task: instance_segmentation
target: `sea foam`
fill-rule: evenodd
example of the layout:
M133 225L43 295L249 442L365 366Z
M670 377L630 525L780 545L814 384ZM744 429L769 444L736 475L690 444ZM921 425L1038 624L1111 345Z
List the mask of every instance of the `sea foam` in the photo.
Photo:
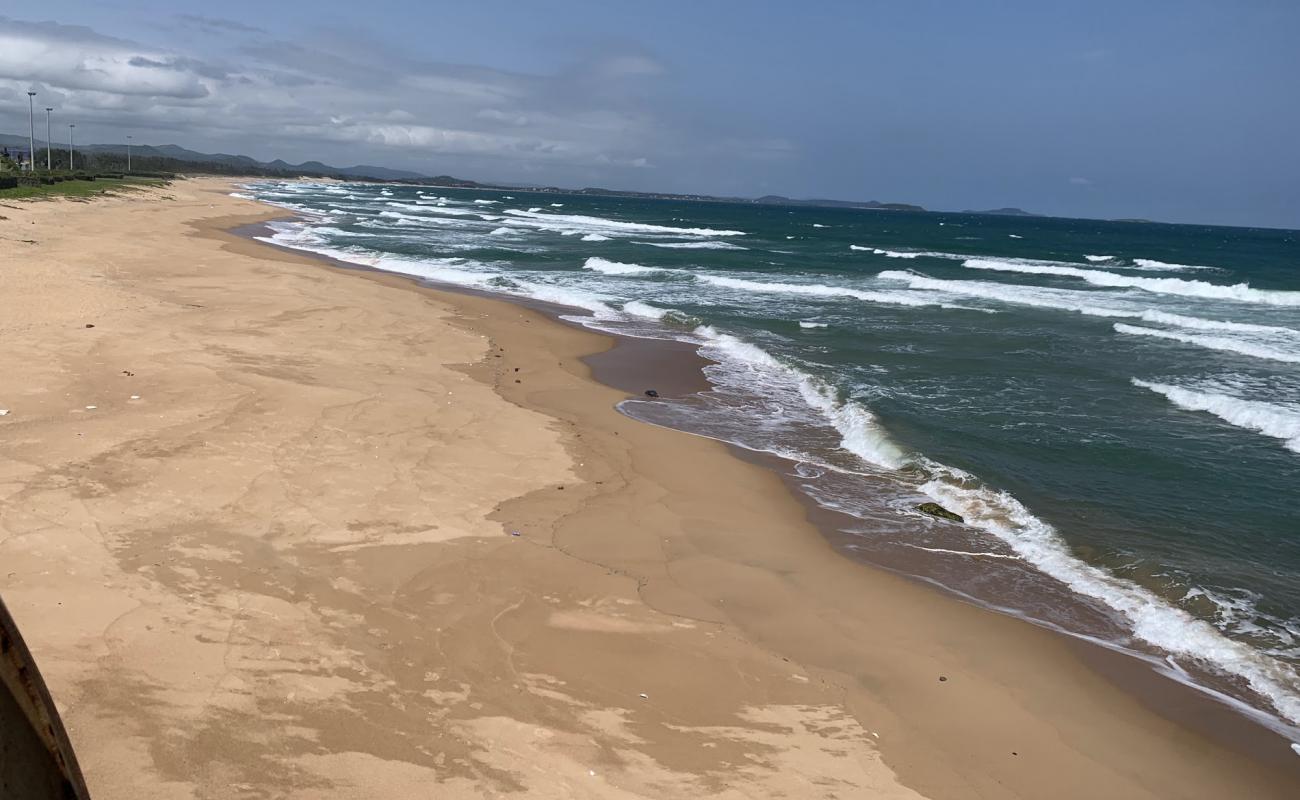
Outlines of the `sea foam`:
M649 233L707 237L744 235L744 231L701 228L686 228L633 222L581 215L567 215L528 210L509 209L504 212L516 218L511 223L553 231L571 231L608 235Z
M714 275L696 275L697 280L714 286L745 291L799 295L814 297L850 297L864 301L918 307L944 305L937 301L929 301L898 293L869 291L845 287L820 284L796 284L781 282L764 282Z
M749 249L729 242L717 241L677 242L663 242L635 241L636 244L669 249L703 249L726 250L746 250Z
M1210 270L1217 270L1216 267L1207 266L1189 265L1162 262L1157 260L1136 258L1134 261L1135 268L1153 271L1187 271Z
M929 462L928 467L936 475L920 489L946 508L961 514L968 524L991 533L1009 545L1013 551L1045 573L1060 580L1080 594L1100 601L1126 618L1136 638L1172 654L1202 661L1216 670L1240 678L1259 694L1269 700L1284 719L1300 725L1300 678L1290 666L1260 652L1248 644L1228 638L1212 625L1169 603L1143 587L1078 559L1051 525L1038 518L1008 493L983 486L971 475L957 469Z
M1132 384L1163 395L1175 405L1185 410L1207 412L1237 427L1257 432L1283 441L1283 447L1300 454L1300 410L1264 402L1248 400L1221 393L1200 391L1174 385L1144 381L1134 378Z
M1300 363L1300 352L1283 350L1257 342L1225 337L1183 333L1117 323L1113 327L1116 332L1124 334L1153 337L1180 342L1218 351L1231 352L1256 358L1288 363Z
M610 275L618 276L651 274L669 271L658 268L617 262L598 257L588 257L582 268Z
M964 267L972 269L1079 278L1093 285L1112 287L1136 288L1152 293L1227 300L1281 306L1300 306L1300 292L1253 289L1248 284L1222 285L1202 281L1173 278L1149 278L1081 268L987 259L968 259L963 262Z

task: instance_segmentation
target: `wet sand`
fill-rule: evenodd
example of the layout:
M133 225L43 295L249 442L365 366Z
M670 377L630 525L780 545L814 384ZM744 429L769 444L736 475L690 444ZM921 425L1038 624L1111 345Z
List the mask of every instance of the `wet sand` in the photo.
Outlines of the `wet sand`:
M1084 662L1066 639L843 557L770 467L741 460L717 442L638 423L613 408L631 392L690 392L690 371L671 353L660 363L530 309L487 298L439 292L394 276L351 270L242 239L227 231L278 213L226 195L222 181L196 179L144 197L0 208L0 332L3 336L0 435L0 589L46 675L95 797L777 797L1292 797L1300 765L1254 757L1158 714ZM594 367L623 390L592 380Z

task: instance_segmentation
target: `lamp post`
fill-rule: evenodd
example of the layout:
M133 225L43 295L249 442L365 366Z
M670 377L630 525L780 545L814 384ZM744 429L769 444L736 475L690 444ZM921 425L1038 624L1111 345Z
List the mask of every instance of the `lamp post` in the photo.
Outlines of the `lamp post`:
M29 148L28 171L35 172L34 149L34 113L33 100L36 95L36 91L28 91L27 94L29 98Z
M130 173L131 171L131 142L132 138L131 134L126 136L127 143L126 147L127 151L127 172Z
M53 109L52 107L46 107L45 109L47 116L47 172L52 170L52 147L50 115Z
M73 154L73 129L75 128L75 124L71 123L69 125L69 171L72 171L74 167Z

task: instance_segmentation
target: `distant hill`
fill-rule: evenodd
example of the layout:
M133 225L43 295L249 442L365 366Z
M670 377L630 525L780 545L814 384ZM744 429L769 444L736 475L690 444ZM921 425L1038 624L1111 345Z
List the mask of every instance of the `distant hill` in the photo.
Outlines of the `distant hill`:
M1001 208L988 210L967 210L960 213L967 214L1005 216L1032 217L1039 217L1043 215L1030 212L1014 207L1005 207Z
M226 174L352 178L391 181L434 181L421 173L369 165L335 167L315 160L294 165L279 159L271 162L262 162L244 155L201 153L174 144L158 145L139 144L131 147L132 162L141 169L156 170L214 172ZM76 153L110 157L102 160L113 163L113 168L121 168L117 161L125 161L127 150L125 144L73 144ZM0 147L27 152L29 141L26 136L0 133ZM440 175L442 185L473 186L477 183ZM66 151L67 145L55 142L53 146L55 158ZM38 138L34 144L39 155L47 146L46 141Z
M840 208L874 210L883 210L925 212L926 209L918 205L899 203L872 201L847 201L815 198L809 199L794 199L777 195L768 195L754 199L752 202L759 204Z
M387 181L439 186L528 192L731 203L799 207L918 212L927 212L924 207L908 203L839 200L822 198L797 199L778 195L767 195L756 198L722 197L702 194L631 191L592 187L573 189L551 186L486 184L445 175L429 176L417 172L370 165L338 167L313 160L294 165L280 158L266 163L244 155L198 152L173 144L141 145L131 147L132 164L136 171L193 172L244 176L289 177L320 177ZM76 145L76 153L90 155L91 169L121 171L125 165L126 148L124 144ZM1013 206L987 210L968 210L961 213L1021 217L1043 217ZM0 147L27 151L27 136L0 133ZM59 169L60 154L66 155L66 145L53 145L54 166ZM36 142L39 163L46 144L39 138Z
M310 161L294 165L279 159L269 162L260 162L248 156L221 153L213 154L197 152L172 144L158 146L146 145L132 145L132 158L154 156L186 162L222 164L232 167L300 175L338 176L388 180L423 180L429 177L416 172L369 165L359 165L347 167L336 167L317 161ZM125 155L127 147L118 144L106 145L99 144L75 148L92 153L109 153Z

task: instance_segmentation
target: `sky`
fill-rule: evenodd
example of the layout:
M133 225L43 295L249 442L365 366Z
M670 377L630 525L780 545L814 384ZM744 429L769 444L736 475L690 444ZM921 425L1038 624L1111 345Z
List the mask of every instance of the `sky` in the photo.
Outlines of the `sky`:
M33 4L0 3L0 133L27 133L27 90L37 90L38 118L52 105L58 142L74 120L80 142L174 144L197 150L341 165L373 164L486 181L744 196L767 194L916 203L932 209L957 210L1014 206L1046 214L1300 228L1300 3L1295 0L938 2L933 0L694 0L406 1L349 2L146 0L45 0Z

